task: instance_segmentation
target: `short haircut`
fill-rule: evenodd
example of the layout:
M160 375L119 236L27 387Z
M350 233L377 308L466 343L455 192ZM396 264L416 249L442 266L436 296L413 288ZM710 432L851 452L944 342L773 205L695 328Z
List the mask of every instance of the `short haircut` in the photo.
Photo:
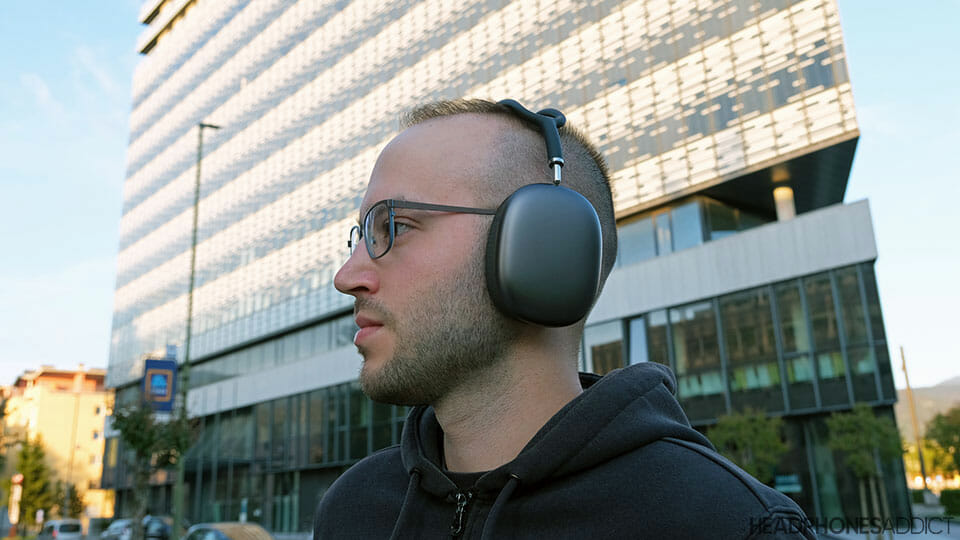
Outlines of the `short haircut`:
M485 183L478 183L479 196L488 204L496 206L514 191L525 185L538 182L552 181L553 175L548 163L545 144L541 133L530 124L522 120L509 108L492 101L479 99L457 99L424 104L406 113L401 120L401 128L405 129L433 119L464 114L497 115L518 128L504 132L497 141ZM580 193L594 206L601 224L603 257L600 284L601 289L614 265L617 253L617 230L608 170L604 158L585 134L570 125L569 121L559 131L565 163L563 167L563 185Z

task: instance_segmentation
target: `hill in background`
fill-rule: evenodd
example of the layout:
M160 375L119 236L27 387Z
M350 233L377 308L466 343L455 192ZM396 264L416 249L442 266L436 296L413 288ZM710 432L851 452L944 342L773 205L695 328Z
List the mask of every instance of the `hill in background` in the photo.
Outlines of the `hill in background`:
M944 412L955 406L960 406L960 377L955 377L929 387L914 388L913 392L916 405L919 428L922 434L927 424L936 414ZM898 389L898 401L895 406L895 412L900 433L903 438L908 444L916 440L911 419L907 393L905 389Z

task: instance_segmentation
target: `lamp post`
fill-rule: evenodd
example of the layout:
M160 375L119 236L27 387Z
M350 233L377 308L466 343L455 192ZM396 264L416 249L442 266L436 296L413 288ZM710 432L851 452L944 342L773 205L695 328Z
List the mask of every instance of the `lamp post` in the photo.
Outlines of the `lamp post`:
M911 386L908 377L904 350L903 346L900 346L900 351L902 363L902 368L904 375L907 395L911 416L912 425L917 446L918 457L923 484L924 493L929 490L926 479L927 475L924 460L922 447L923 441L920 433L916 411L915 402Z
M190 352L192 333L193 301L195 282L196 257L198 229L198 212L200 196L201 168L204 128L220 129L220 126L201 122L198 126L198 135L193 208L191 254L190 264L188 298L186 333L184 347L184 360L180 370L180 382L179 386L180 402L179 418L184 424L188 417L187 412L187 396L189 388L190 358ZM172 531L175 536L179 536L184 514L185 451L183 455L178 456L175 484L173 490L173 524Z

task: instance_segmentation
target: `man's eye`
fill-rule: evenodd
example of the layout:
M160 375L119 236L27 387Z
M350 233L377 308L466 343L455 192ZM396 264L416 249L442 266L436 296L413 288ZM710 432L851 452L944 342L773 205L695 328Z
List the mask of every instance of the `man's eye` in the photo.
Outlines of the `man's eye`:
M394 221L394 235L397 236L409 231L411 228L409 225L398 221Z

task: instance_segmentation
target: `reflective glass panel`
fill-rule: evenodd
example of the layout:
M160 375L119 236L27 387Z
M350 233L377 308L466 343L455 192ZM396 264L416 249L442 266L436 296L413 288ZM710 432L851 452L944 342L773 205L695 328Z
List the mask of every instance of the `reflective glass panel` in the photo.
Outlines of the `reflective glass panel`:
M886 344L878 344L874 349L876 353L877 365L880 373L882 393L884 399L891 400L897 398L896 390L894 386L891 368L891 363L890 358Z
M358 384L354 383L349 387L350 427L350 459L360 459L364 457L368 454L368 427L371 417L371 406L372 402L359 390Z
M787 372L787 384L790 407L794 410L816 407L816 398L814 386L815 373L813 361L809 354L800 354L802 355L789 357L784 360Z
M714 201L710 201L707 206L708 217L709 237L713 241L736 233L738 229L737 222L736 210Z
M673 249L671 234L670 218L669 213L662 213L655 216L655 223L657 242L657 250L658 255L663 255L671 253Z
M618 237L619 261L621 265L627 265L655 257L656 253L656 239L654 233L653 218L648 217L627 224L619 228Z
M584 349L586 356L586 364L588 371L602 375L614 369L625 366L623 355L623 330L621 321L617 320L587 327L584 332Z
M810 344L807 323L801 302L800 291L796 282L776 286L777 305L782 344L784 353L810 351Z
M841 310L843 314L844 331L847 345L864 343L868 340L866 314L864 314L856 268L851 267L836 271L835 276Z
M648 325L647 329L648 351L648 360L670 366L668 347L669 348L667 318L667 314L665 310L660 310L648 313L646 317Z
M878 292L876 279L872 263L861 265L861 270L868 308L871 327L874 341L885 340L885 334L879 297Z
M841 352L837 351L817 353L817 365L819 377L819 385L822 405L826 406L844 404L850 402L846 382L846 370Z
M678 394L681 403L691 420L715 418L726 411L724 396L724 382L722 377L716 321L712 302L703 302L671 309L670 314L672 341L678 384Z
M818 351L839 346L839 335L836 312L834 307L833 296L829 276L822 274L804 280L806 299L813 330L814 344Z
M674 250L680 250L685 249L699 245L703 243L703 230L699 202L694 201L690 203L678 206L671 210L672 218L671 216Z
M769 295L762 288L751 292L721 299L720 306L725 348L728 359L728 374L731 397L731 405L736 411L747 407L767 411L783 411L784 406Z
M875 372L876 374L876 361L873 348L866 346L847 348L847 355L849 360L851 371L851 377L854 393L854 399L857 401L873 401L878 399Z
M629 324L629 337L630 349L628 363L634 364L648 361L648 349L646 325L644 317L638 317L631 320Z
M325 441L324 437L325 433L325 407L324 390L317 390L309 393L309 451L308 453L309 463L322 463L325 459Z

